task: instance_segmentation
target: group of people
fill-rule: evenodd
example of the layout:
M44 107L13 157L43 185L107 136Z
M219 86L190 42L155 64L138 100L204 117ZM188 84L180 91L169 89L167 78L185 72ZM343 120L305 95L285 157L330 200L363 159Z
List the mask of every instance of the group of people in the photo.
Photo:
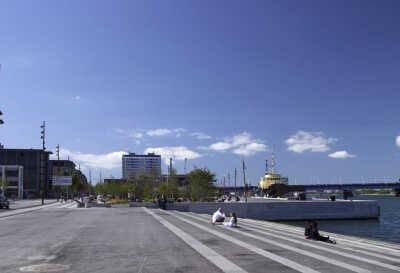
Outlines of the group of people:
M230 216L231 216L229 220L226 223L225 221L227 217L226 216L222 209L223 208L218 208L218 209L212 216L211 223L215 225L215 224L220 223L224 225L224 226L233 227L237 227L237 216L235 212L231 212Z
M156 204L157 202L160 209L166 210L166 205L167 201L164 197L164 195L158 195L156 198Z
M315 220L311 220L307 222L304 235L305 235L305 239L321 241L336 244L336 241L331 239L329 236L324 236L320 235L317 222ZM228 221L226 221L227 219L226 215L223 211L222 208L218 208L218 210L213 213L212 217L211 222L213 225L218 224L223 224L224 226L233 227L237 227L237 216L235 212L230 212L230 217Z

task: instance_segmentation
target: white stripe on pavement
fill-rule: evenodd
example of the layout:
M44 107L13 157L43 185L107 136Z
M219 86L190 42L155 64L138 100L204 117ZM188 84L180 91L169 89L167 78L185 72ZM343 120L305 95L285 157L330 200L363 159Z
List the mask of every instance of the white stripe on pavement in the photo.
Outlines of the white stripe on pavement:
M202 243L197 240L193 237L173 225L147 208L143 208L145 212L151 215L158 221L177 236L181 239L205 258L224 272L235 273L248 273L244 270L224 257Z
M233 237L212 229L185 219L171 212L165 211L167 213L177 218L182 221L192 225L200 229L210 233L216 236L247 249L253 252L270 259L283 265L290 268L303 273L317 273L318 271L283 257L277 255L255 246L244 242ZM370 271L365 271L368 272Z
M341 267L346 269L352 271L359 273L369 273L372 272L366 269L343 262L305 250L278 242L252 234L243 232L239 230L235 229L230 229L230 231L241 234L241 235L245 236L261 241L292 251L303 255L311 257L315 259ZM180 212L177 213L196 219L200 221L209 222L206 220L200 219L194 216ZM175 217L179 217L173 214Z
M47 208L53 207L57 205L57 203L54 203L50 204L41 206L37 206L29 208L19 209L14 210L1 213L0 216L0 220L4 220L9 218L13 216L22 215L26 213L42 209Z

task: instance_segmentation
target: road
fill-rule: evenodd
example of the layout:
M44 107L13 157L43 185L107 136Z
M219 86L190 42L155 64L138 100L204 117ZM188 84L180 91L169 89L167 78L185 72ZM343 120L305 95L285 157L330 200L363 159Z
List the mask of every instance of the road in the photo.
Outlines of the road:
M208 216L177 212L124 207L77 209L72 205L53 205L18 215L0 218L0 250L1 254L0 273L21 272L107 272L111 273L128 272L253 272L358 272L362 273L375 272L400 272L400 245L380 243L344 236L336 235L337 245L304 240L300 229L281 224L262 221L239 219L240 228L235 229L210 225Z

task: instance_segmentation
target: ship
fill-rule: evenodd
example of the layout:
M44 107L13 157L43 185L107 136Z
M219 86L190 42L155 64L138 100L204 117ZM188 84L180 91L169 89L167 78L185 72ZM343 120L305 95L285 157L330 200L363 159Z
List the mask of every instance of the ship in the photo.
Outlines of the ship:
M275 157L273 152L272 154L271 163L272 164L268 165L268 160L266 160L266 166L265 175L261 177L259 184L259 188L265 192L267 192L270 187L275 184L279 184L288 185L288 177L284 177L277 173L275 173Z

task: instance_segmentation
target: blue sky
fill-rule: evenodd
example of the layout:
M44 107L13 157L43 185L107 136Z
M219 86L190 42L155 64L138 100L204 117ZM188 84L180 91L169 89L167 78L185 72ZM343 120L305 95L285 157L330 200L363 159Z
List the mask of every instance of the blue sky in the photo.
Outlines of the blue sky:
M398 179L400 159L400 126L399 122L400 106L400 36L398 32L400 5L397 1L132 1L92 1L4 1L0 2L0 106L5 124L0 127L0 142L7 147L40 148L40 125L44 119L47 123L47 148L54 151L58 143L62 148L62 157L71 156L86 172L90 169L96 178L101 170L103 177L121 177L120 158L123 152L155 151L175 158L174 165L183 172L183 158L188 157L188 170L194 167L208 167L220 177L240 167L242 158L246 160L248 176L252 184L256 184L263 173L265 161L273 148L277 159L277 169L293 183L369 182Z

